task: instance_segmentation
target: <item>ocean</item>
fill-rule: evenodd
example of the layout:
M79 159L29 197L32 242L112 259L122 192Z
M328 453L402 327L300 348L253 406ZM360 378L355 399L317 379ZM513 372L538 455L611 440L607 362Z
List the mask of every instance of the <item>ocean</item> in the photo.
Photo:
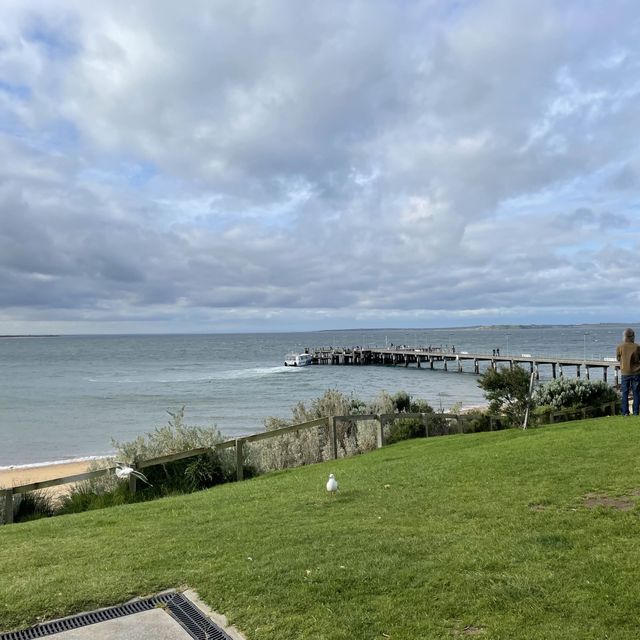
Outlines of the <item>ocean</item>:
M497 347L502 354L556 355L593 358L612 357L624 326L620 325L584 325L572 326L489 327L457 329L378 329L266 334L68 336L0 338L0 466L21 465L106 455L113 451L112 440L127 441L167 423L169 412L184 406L187 425L214 426L230 437L261 431L267 416L288 417L297 402L309 402L331 388L370 401L382 390L392 393L402 390L414 397L427 400L434 408L446 410L456 403L472 407L485 401L474 374L401 367L310 366L298 369L282 366L286 353L321 346L377 346L394 345L455 347L459 351L491 353Z

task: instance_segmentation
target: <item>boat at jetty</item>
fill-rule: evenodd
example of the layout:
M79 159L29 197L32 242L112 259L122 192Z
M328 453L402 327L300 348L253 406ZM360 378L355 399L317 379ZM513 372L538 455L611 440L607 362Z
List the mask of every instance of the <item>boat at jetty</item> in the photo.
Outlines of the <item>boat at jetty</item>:
M312 364L312 355L308 353L303 353L299 354L295 353L290 353L285 357L284 366L291 366L295 367L306 366Z

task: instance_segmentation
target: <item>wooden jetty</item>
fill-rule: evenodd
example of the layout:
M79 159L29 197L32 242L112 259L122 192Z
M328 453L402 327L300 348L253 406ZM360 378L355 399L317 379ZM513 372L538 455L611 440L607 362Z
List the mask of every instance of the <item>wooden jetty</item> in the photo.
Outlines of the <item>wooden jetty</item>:
M356 347L321 347L306 350L313 356L313 364L352 365L386 365L427 367L431 369L451 370L463 373L467 364L466 372L479 374L483 363L489 367L496 368L501 365L512 367L516 365L528 368L539 379L541 366L550 367L551 378L563 377L565 368L575 369L576 377L580 377L583 370L586 379L590 378L591 369L602 370L602 379L607 381L610 369L613 373L615 384L619 384L619 363L612 359L592 359L558 356L534 356L530 354L515 355L511 354L505 355L478 353L469 353L465 351L444 350L437 348L386 347L382 348Z

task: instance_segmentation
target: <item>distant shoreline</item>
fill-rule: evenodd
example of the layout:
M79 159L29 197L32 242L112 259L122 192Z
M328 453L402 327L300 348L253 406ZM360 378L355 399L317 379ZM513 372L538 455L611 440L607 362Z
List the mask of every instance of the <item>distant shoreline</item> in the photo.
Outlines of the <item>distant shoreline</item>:
M0 339L13 339L36 338L51 338L60 337L60 334L23 334L25 335L17 334L5 334L7 335L0 334Z
M335 332L344 332L357 333L375 331L433 332L458 331L466 331L470 332L483 331L500 331L521 329L523 330L573 328L633 326L639 326L640 322L627 321L629 322L596 322L574 323L527 323L462 325L450 326L426 327L359 327L343 328L337 327L326 329L300 329L289 331L272 330L268 331L233 331L211 332L156 332L88 333L38 334L0 334L0 339L31 338L37 338L84 337L88 338L103 337L154 337L226 335L259 335L306 334L310 333L329 334Z

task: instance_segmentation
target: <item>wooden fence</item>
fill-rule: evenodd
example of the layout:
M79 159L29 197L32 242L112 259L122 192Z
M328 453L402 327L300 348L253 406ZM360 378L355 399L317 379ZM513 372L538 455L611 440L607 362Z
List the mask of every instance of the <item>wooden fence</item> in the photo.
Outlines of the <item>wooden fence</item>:
M417 419L421 421L426 438L430 435L429 425L435 423L440 426L447 424L446 432L451 433L450 426L455 423L455 432L463 433L467 414L419 413L394 413L390 414L373 414L324 417L311 421L228 440L217 444L212 448L200 448L131 463L132 468L138 470L227 449L235 449L236 478L243 481L244 443L252 443L314 428L323 427L328 428L331 457L336 460L338 456L337 423L342 422L375 422L377 449L385 446L384 429L386 425L400 419ZM116 467L108 467L102 469L64 477L17 486L0 490L1 505L3 510L0 514L0 525L13 523L14 495L93 479L115 473ZM549 423L553 423L560 417L574 415L579 412L579 417L587 417L588 408L550 412ZM500 416L489 416L489 430L500 428L502 420ZM609 410L613 416L616 410L616 402L599 407L601 412ZM129 476L129 487L132 492L136 492L136 477Z
M590 417L594 417L594 414L606 415L607 411L611 415L616 415L617 407L617 402L613 401L602 405L598 407L581 407L570 409L548 411L538 418L543 418L542 422L544 423L544 416L548 419L548 424L553 424L556 422L577 419L585 419Z

